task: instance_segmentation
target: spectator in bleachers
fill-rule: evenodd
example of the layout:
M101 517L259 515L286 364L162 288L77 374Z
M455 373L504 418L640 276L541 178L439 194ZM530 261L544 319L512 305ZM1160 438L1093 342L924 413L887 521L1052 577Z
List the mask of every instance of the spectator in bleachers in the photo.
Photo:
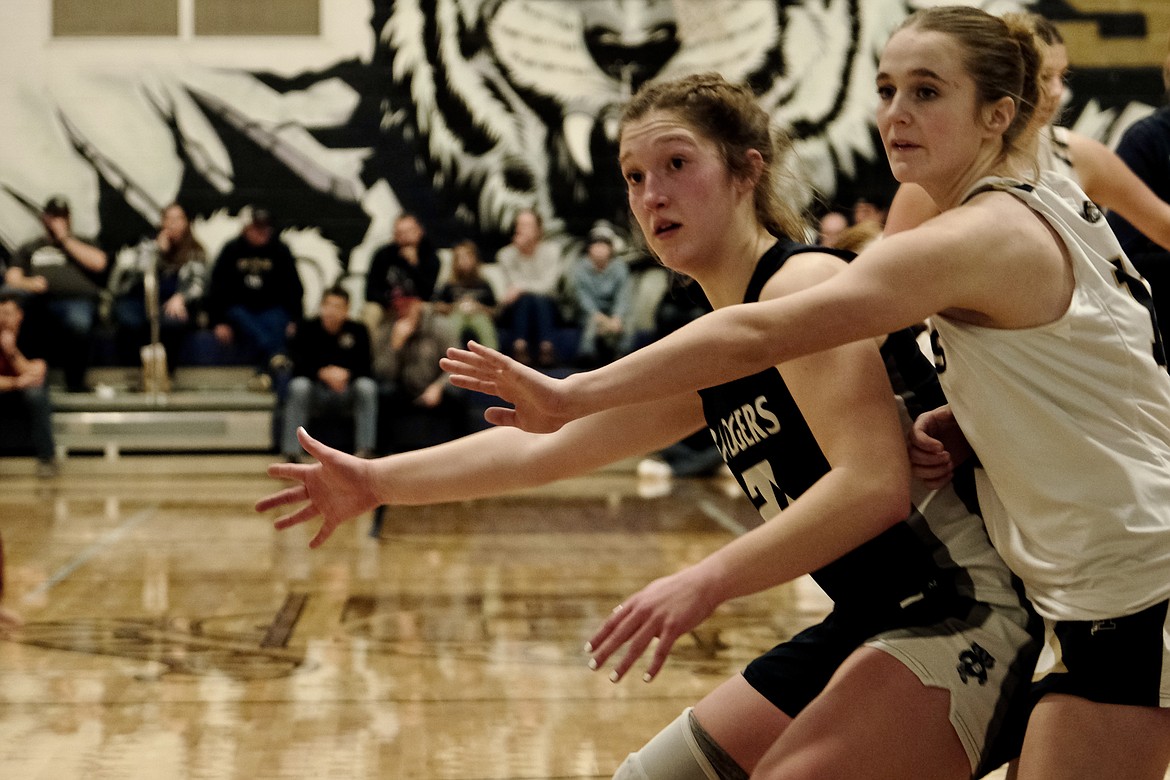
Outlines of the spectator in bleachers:
M830 247L837 247L836 243L841 233L849 227L849 219L844 213L837 211L828 211L818 220L818 234L816 243L821 246Z
M572 286L578 306L581 333L576 360L583 367L594 367L629 353L633 347L634 332L630 326L633 286L628 267L624 261L615 259L615 233L607 224L599 223L590 231L585 255L579 258L573 269Z
M43 477L56 476L57 468L51 418L51 406L47 384L47 364L44 358L44 340L31 330L23 328L24 312L20 293L10 290L0 294L0 405L7 414L20 413L28 420L30 432L30 444L37 461L37 475Z
M259 366L257 377L262 385L271 385L270 375L285 375L289 368L287 345L303 315L303 288L294 258L288 246L276 235L270 213L263 209L253 209L240 235L225 244L216 261L211 276L206 305L216 338L222 344L232 344L238 340L256 355Z
M468 337L494 349L498 348L498 334L495 320L496 314L496 299L492 287L482 275L479 251L477 245L468 239L453 246L450 279L436 292L433 303L435 311L447 317L456 336L461 342Z
M511 242L499 250L496 257L505 285L505 293L501 304L512 338L510 349L513 356L522 363L532 363L531 344L538 344L538 363L547 366L556 361L553 337L557 319L557 294L563 271L561 253L555 245L543 240L542 220L534 210L522 210L515 217Z
M208 274L207 256L203 246L192 233L187 213L179 203L171 203L161 211L161 228L156 236L143 239L134 252L132 264L125 268L116 267L109 285L114 297L113 312L118 331L119 358L126 364L137 363L140 348L149 342L151 317L157 315L161 342L168 357L168 367L173 370L182 342L195 325L195 318L205 293ZM147 278L152 276L156 281L158 311L150 313L146 294Z
M450 384L446 373L441 370L439 361L450 347L459 345L459 339L447 318L430 308L404 284L391 290L392 315L379 325L373 336L373 369L382 399L380 425L388 434L387 448L392 450L413 449L439 443L467 432L468 405L466 392ZM405 421L416 421L421 419L428 421L421 425L403 425Z
M18 249L5 276L6 284L32 294L43 305L53 337L52 363L63 367L67 389L71 392L87 392L85 377L88 369L92 339L98 311L98 302L103 290L108 263L107 254L90 239L83 239L73 235L69 202L61 196L54 196L45 203L41 216L45 234Z
M304 322L292 340L290 352L294 375L289 384L283 413L282 453L290 462L299 458L302 451L296 436L297 427L308 427L311 418L326 416L351 417L353 422L354 453L360 457L373 457L376 443L378 406L378 387L372 377L370 337L365 325L348 318L350 295L342 286L328 288L322 295L318 317Z
M380 319L391 317L391 295L393 290L401 286L409 287L413 295L427 302L433 297L441 265L436 251L417 216L405 211L397 217L394 224L392 242L382 247L373 254L366 277L365 298L368 303L378 304L382 310Z

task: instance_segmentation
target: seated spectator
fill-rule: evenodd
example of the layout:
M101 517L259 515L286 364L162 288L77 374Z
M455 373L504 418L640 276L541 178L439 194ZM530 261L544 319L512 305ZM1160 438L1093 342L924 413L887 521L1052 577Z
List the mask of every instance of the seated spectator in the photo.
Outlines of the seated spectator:
M90 240L73 235L69 202L56 195L45 203L41 216L45 234L18 249L5 276L6 284L37 296L48 316L53 346L52 363L63 367L67 389L71 392L87 392L85 377L88 369L93 332L108 265L107 255Z
M323 292L318 317L302 324L292 342L290 351L294 375L289 384L283 415L282 453L289 461L298 460L302 452L296 436L297 427L308 427L311 418L327 415L353 418L354 453L360 457L373 457L377 432L378 396L376 383L371 377L371 347L369 334L364 324L348 319L350 296L344 288L335 286Z
M629 353L633 347L634 330L629 326L633 287L628 267L625 262L615 260L615 234L607 224L597 224L590 233L585 256L579 258L573 269L573 288L578 306L581 332L577 360L584 367L593 367Z
M826 247L836 247L839 235L849 227L849 220L846 215L838 211L829 211L819 219L818 226L817 244Z
M868 222L875 223L879 228L884 227L889 208L889 199L874 194L857 197L853 205L852 224L856 225Z
M184 339L194 327L196 313L201 305L207 283L208 265L204 248L191 231L187 213L179 203L173 203L162 209L160 230L156 236L140 242L135 253L133 265L115 270L109 286L114 296L113 312L118 331L119 357L126 364L138 363L139 349L151 340L150 327L152 318L157 318L160 340L169 359L168 366L172 371ZM157 311L149 311L146 291L148 276L156 279Z
M392 294L394 316L380 324L373 337L373 369L383 400L381 426L387 432L385 449L396 451L421 448L454 438L469 431L467 393L450 384L446 373L441 370L439 361L450 347L459 345L459 340L446 319L401 287ZM427 422L419 426L404 424L421 418Z
M481 274L479 250L474 242L466 240L454 245L450 280L437 291L434 298L434 310L447 317L453 331L460 342L467 338L472 338L483 345L498 349L498 335L495 321L496 311L496 301L493 289Z
M240 235L225 244L214 265L205 305L217 340L226 345L239 341L257 356L260 386L271 386L270 374L284 375L289 367L287 346L303 314L303 288L291 249L275 234L270 213L262 209L254 209Z
M35 333L23 327L24 313L19 293L10 291L0 294L0 403L9 413L16 412L25 416L30 426L30 444L38 461L37 474L42 477L56 476L57 468L51 418L51 407L46 379L47 365L42 356L44 340Z
M428 302L433 296L441 265L436 252L418 218L412 213L404 212L397 217L394 224L392 242L378 249L372 257L366 278L365 298L368 303L378 304L381 308L380 316L367 323L374 328L380 320L391 316L391 292L401 286L406 286L414 296Z
M552 365L556 358L553 339L557 318L557 293L562 274L562 262L560 252L554 244L543 240L542 222L538 214L530 209L518 213L514 221L512 241L497 252L496 260L501 270L506 290L501 305L512 334L510 349L513 356L522 363L532 363L530 345L535 342L538 346L538 360L541 365Z

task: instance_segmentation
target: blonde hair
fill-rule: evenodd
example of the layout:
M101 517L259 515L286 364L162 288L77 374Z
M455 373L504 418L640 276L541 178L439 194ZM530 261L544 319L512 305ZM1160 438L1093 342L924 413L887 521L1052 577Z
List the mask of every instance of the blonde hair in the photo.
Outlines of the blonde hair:
M752 173L746 152L756 149L763 159L763 168L754 190L755 213L759 222L771 235L801 240L807 235L808 226L801 209L793 204L799 190L794 176L786 171L785 166L793 146L787 134L773 126L769 116L758 103L755 96L746 85L731 83L716 73L703 73L651 84L640 89L626 106L620 122L619 139L626 126L657 110L671 112L717 146L725 164L732 175L746 179ZM793 184L791 197L781 197L781 185Z

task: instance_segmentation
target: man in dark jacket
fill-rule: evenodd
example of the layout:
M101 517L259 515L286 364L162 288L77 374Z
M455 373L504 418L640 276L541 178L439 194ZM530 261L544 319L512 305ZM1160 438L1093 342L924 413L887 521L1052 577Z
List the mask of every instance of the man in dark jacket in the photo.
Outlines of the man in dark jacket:
M303 288L291 250L275 233L270 213L262 209L254 209L241 235L224 245L215 263L207 296L207 309L217 340L228 345L238 340L256 353L261 368L280 369L287 367L287 345L303 313Z
M318 317L304 323L293 340L291 351L294 375L289 385L285 404L281 447L283 455L290 461L298 460L302 451L296 436L297 427L308 426L311 417L321 415L352 416L354 429L354 451L361 457L372 457L376 441L378 405L377 385L371 377L371 344L366 326L348 318L349 295L344 288L334 287L324 291Z

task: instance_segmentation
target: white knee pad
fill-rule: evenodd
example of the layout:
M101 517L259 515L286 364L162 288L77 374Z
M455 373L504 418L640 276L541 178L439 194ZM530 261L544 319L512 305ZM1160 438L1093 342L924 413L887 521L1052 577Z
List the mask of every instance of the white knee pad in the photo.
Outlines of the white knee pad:
M657 734L639 751L629 754L613 776L613 780L720 780L719 775L703 753L690 727L690 707L674 721Z

